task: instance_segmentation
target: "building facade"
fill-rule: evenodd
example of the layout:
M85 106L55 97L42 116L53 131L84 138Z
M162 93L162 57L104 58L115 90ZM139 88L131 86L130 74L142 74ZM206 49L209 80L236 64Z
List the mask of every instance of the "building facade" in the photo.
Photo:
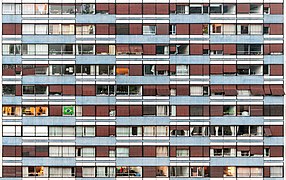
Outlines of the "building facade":
M5 179L96 179L146 178L179 179L230 179L281 180L285 179L284 106L284 0L131 0L1 0L1 11L2 27L1 34L1 99L0 178Z

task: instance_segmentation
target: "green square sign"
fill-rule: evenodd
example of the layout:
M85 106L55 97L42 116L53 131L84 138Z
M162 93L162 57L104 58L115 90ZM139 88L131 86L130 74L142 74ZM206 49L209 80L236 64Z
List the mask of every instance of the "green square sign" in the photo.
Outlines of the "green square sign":
M72 106L64 106L63 109L63 115L68 116L73 116L75 111L74 108L76 107Z

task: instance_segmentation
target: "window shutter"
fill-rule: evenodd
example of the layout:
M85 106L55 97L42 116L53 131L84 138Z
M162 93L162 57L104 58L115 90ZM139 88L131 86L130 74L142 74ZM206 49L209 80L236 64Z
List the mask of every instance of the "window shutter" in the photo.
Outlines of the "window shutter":
M263 146L251 146L251 148L250 152L252 156L255 155L263 155L264 154L263 150L264 152Z
M156 14L161 15L169 15L169 4L157 3L156 4Z
M286 93L284 93L283 85L270 85L271 93L272 95L277 96L282 96Z
M129 27L130 25L129 29L130 35L142 35L142 24L130 24Z
M224 167L217 166L214 166L210 167L210 177L215 178L222 178L224 173Z
M224 91L226 96L236 96L237 94L236 85L224 85Z
M75 95L75 85L64 85L62 86L63 90L63 95Z
M159 35L169 35L169 24L156 24L156 34Z
M22 35L22 24L15 24L15 34L18 35Z
M143 54L146 55L155 55L156 53L156 45L144 44L143 47Z
M283 157L283 146L270 146L270 157Z
M257 106L250 106L250 115L253 116L263 116L263 106L255 105Z
M283 53L283 44L270 44L270 54L272 54L275 53L273 54L278 53Z
M201 24L190 24L190 35L202 35L203 33L203 25Z
M263 176L266 177L270 177L270 167L268 166L269 167L264 167L263 172Z
M189 106L183 106L179 105L181 106L176 106L176 115L179 116L189 116L189 112L190 114L189 110Z
M170 94L170 92L169 85L157 85L157 95L165 96L169 96Z
M109 148L106 146L97 146L96 149L96 157L108 157L109 156L108 152L109 154Z
M139 4L132 4L128 5L130 6L130 14L137 14L141 15L142 13L142 5L138 3Z
M234 44L225 44L223 50L224 55L235 55L236 53L236 45Z
M96 34L99 35L108 35L109 33L109 24L96 24Z
M236 67L236 65L234 64L230 64L232 65L223 65L224 70L224 74L225 73L235 74L237 72Z
M191 146L190 149L190 156L193 157L203 157L203 146Z
M154 146L143 146L143 156L146 157L155 157L156 155L156 147Z
M62 116L62 106L49 106L49 112L50 116Z
M150 166L145 166L147 167L143 167L143 177L146 178L156 178L156 167Z
M270 14L283 14L283 4L273 3L274 4L270 4Z
M273 76L283 76L283 65L271 64L270 67L270 75Z
M2 27L2 34L5 35L15 35L16 33L16 28L15 24L3 24Z
M116 106L116 115L119 116L129 116L129 106Z
M260 85L251 85L250 87L251 93L252 95L257 96L261 96L265 95L263 87Z
M223 116L223 106L215 105L211 106L210 107L210 116Z
M211 88L211 93L223 93L224 91L223 85L211 85L210 90Z
M142 116L142 106L138 105L139 106L130 106L130 116Z
M76 96L82 96L83 94L83 85L78 84L75 85L76 87L75 86L76 90Z
M109 130L109 126L105 125L107 126L96 126L96 136L101 137L106 137L110 136Z
M109 116L109 106L96 106L96 116Z
M140 146L130 146L129 151L129 157L142 157L142 148L144 147Z
M16 88L15 95L18 96L22 96L22 85L18 84L17 83Z
M129 74L131 76L142 76L142 72L143 66L141 65L130 65L129 68L130 69Z
M125 15L129 14L129 4L125 4L117 3L116 6L116 14L121 15Z
M82 116L95 116L96 112L95 114L95 106L91 106L87 105L89 106L84 105L86 106L82 106Z
M95 85L82 85L83 93L82 92L83 96L95 96L96 94Z
M176 89L177 96L189 96L190 94L190 89L189 85L177 85L177 91Z
M146 96L155 96L156 94L156 86L154 85L144 85L143 88L143 95Z
M250 12L250 4L237 4L237 13L240 14L249 14Z
M215 51L219 50L223 50L223 45L221 44L211 44L210 46L210 50L215 50Z
M60 92L61 94L62 90L62 85L50 85L49 88L49 92L52 93L59 93Z
M143 7L143 15L155 15L156 13L155 8L156 10L155 4L145 4L144 2Z
M191 64L190 67L190 75L203 75L203 65L197 65Z
M189 35L190 34L189 31L189 26L190 28L189 24L176 24L176 34L179 35Z
M210 74L215 75L223 74L223 65L210 65Z
M283 24L270 24L270 35L282 35L283 33Z
M201 44L190 44L190 55L202 55L203 53L203 45Z
M76 167L76 177L82 177L82 167Z
M156 71L169 71L169 65L156 65Z
M270 129L272 136L283 136L284 132L283 134L283 126L270 126Z

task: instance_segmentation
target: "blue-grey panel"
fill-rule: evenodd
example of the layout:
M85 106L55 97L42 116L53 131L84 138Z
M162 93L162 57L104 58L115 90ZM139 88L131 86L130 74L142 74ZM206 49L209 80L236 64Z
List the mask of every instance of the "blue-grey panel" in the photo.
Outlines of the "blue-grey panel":
M270 178L265 178L265 177L262 179L267 180L285 180L283 177L279 178L275 177L277 178L272 177Z
M76 23L114 23L116 22L116 18L115 15L95 14L97 15L76 15Z
M264 38L263 35L210 35L210 43L263 43Z
M77 137L76 140L76 145L90 145L88 146L96 145L94 146L99 145L107 145L105 146L111 145L115 145L116 141L115 137Z
M146 116L142 117L117 117L116 120L116 124L119 125L151 125L149 124L156 125L169 125L170 123L170 118L168 117L161 117L149 116Z
M109 55L97 55L95 56L76 56L76 64L115 64L116 60L115 56Z
M144 44L142 43L167 43L168 45L169 41L169 35L116 35L116 43L133 43L135 42L140 44L140 43Z
M278 105L278 104L283 105L284 103L284 101L283 96L265 96L264 99L264 104L275 105L273 104Z
M169 166L170 164L170 159L168 158L157 158L159 157L153 158L145 158L147 157L141 158L132 158L128 157L130 158L116 158L116 165L119 166L147 166L145 165L152 166Z
M115 97L101 96L103 97L97 96L77 96L76 99L76 104L80 105L97 104L103 104L107 105L105 104L115 105L116 101L116 98Z
M76 165L76 161L75 158L52 158L40 157L42 158L34 157L23 157L22 160L22 165L25 166L74 166Z
M39 43L43 44L54 43L63 43L61 44L70 43L75 43L75 35L22 35L22 43Z
M22 19L21 15L2 15L2 23L21 23Z
M210 138L208 137L196 137L192 136L194 137L170 137L170 145L175 146L175 145L180 146L192 145L196 145L201 146L199 145L205 146L209 145L210 141Z
M263 157L249 158L250 157L245 158L241 157L237 158L236 157L230 158L220 158L222 157L216 158L212 157L210 161L210 166L260 166L262 165L264 161Z
M282 23L284 19L283 16L284 15L269 15L265 14L264 17L264 23Z
M282 64L284 63L283 56L284 55L264 55L264 64Z
M182 23L209 23L210 19L209 20L209 15L203 14L205 15L189 15L185 14L181 15L175 15L171 14L170 17L170 23L177 23L175 24Z
M169 76L116 76L116 83L119 84L169 84L170 80Z
M2 99L2 104L5 105L5 104L9 105L7 104L12 105L10 104L17 105L21 105L22 101L22 100L21 96L3 96Z
M23 117L22 120L22 124L25 125L58 125L75 125L75 117L64 117L46 116L47 117L41 116L43 117Z
M196 178L188 178L176 177L178 178L174 177L171 177L168 179L173 180L199 180L197 179L202 180L210 180L210 178L200 178L202 177Z
M75 84L75 76L71 76L73 75L69 76L23 76L22 79L22 84Z
M188 105L205 104L209 104L209 98L208 96L202 97L204 96L196 96L198 97L192 96L193 97L187 96L173 96L175 97L170 97L170 104L173 105Z
M21 145L22 143L22 137L3 137L2 140L2 144L5 145Z
M209 64L210 62L210 57L208 56L202 56L204 55L198 56L194 55L188 56L180 55L176 55L178 56L170 56L170 64Z
M283 140L284 137L264 137L264 145L283 145L284 141L284 138Z
M2 63L5 64L21 64L22 63L22 59L21 56L2 56Z
M215 75L211 75L210 78L210 84L263 84L264 82L264 77L262 76L231 76Z
M238 117L230 116L225 116L223 117L210 117L211 122L210 120L211 125L250 125L248 124L255 125L263 125L264 123L264 118L262 117L252 117L248 116L244 117L242 116Z

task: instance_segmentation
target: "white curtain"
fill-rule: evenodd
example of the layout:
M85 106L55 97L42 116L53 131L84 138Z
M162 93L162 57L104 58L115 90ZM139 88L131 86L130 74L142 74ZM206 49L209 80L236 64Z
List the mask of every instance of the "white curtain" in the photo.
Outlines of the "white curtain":
M21 5L22 4L15 4L15 13L17 14L21 14L21 8L22 10ZM4 4L3 3L3 5L4 5Z
M22 127L23 131L23 136L35 136L35 127L33 126L24 126Z
M155 136L156 134L155 127L153 126L144 126L144 136Z
M83 129L84 127L83 131L84 130L83 136L95 136L95 127L93 126L84 126Z
M270 177L282 177L283 175L283 168L281 167L270 167Z
M189 155L189 151L184 149L180 149L182 150L177 150L176 152L176 156L179 157L188 157Z
M50 146L49 149L49 156L54 157L61 157L62 155L62 148L64 147L58 146Z
M62 168L54 167L50 167L49 171L50 169L50 177L62 177Z
M95 177L95 167L83 167L82 170L82 177Z
M69 168L62 168L63 177L71 177L72 175L72 168L68 167Z
M63 34L74 34L74 25L62 25L62 30Z
M176 68L176 75L188 75L189 74L188 69L188 65L177 65Z
M85 148L82 148L82 156L85 157L95 157L95 149L90 147L91 148L87 147L83 147Z
M96 176L99 177L107 177L105 172L105 168L107 167L97 167L96 171L97 169L96 174Z
M75 136L75 131L74 127L63 127L63 136Z
M129 136L129 127L117 127L116 130L116 135L119 136Z
M235 157L236 155L236 149L232 148L230 150L230 156Z
M36 34L48 34L48 25L40 25L39 24L35 25L36 29L35 27L36 31Z
M62 136L62 127L49 127L49 135L52 136Z
M32 15L30 14L35 14L35 5L33 4L22 4L22 14L27 14Z
M201 86L191 86L190 89L190 94L192 95L196 95L200 96L203 95L203 87Z
M168 136L168 126L157 126L157 136Z
M246 167L247 168L240 167L238 168L237 169L237 177L250 177L250 168Z
M27 54L30 55L34 55L36 51L35 52L36 47L35 49L35 44L28 44L27 47L27 52L28 50Z
M250 27L250 34L260 34L260 36L263 32L263 28L262 25L255 25L251 24Z
M119 157L128 157L129 155L129 148L116 148L116 156Z
M171 116L176 116L176 106L172 105L174 106L171 106Z
M257 136L263 136L263 133L262 126L258 126L257 129Z
M168 157L168 147L156 147L156 153L157 157Z
M232 24L224 24L223 29L224 34L236 34L236 25Z
M34 24L23 24L22 27L22 34L34 34Z
M28 171L28 167L23 167L22 171L23 169L23 177L28 177L29 175Z
M7 3L1 5L3 5L3 14L14 14L15 10L15 4L5 4Z
M263 169L261 168L251 168L251 177L263 177Z
M74 157L75 155L75 147L63 147L63 157Z
M15 126L3 126L3 136L15 136Z
M36 55L48 55L48 45L44 44L36 44Z
M36 126L36 136L48 136L48 127L46 126Z
M168 114L168 106L157 106L157 116L168 116L169 112Z
M76 116L82 116L82 106L76 106Z

